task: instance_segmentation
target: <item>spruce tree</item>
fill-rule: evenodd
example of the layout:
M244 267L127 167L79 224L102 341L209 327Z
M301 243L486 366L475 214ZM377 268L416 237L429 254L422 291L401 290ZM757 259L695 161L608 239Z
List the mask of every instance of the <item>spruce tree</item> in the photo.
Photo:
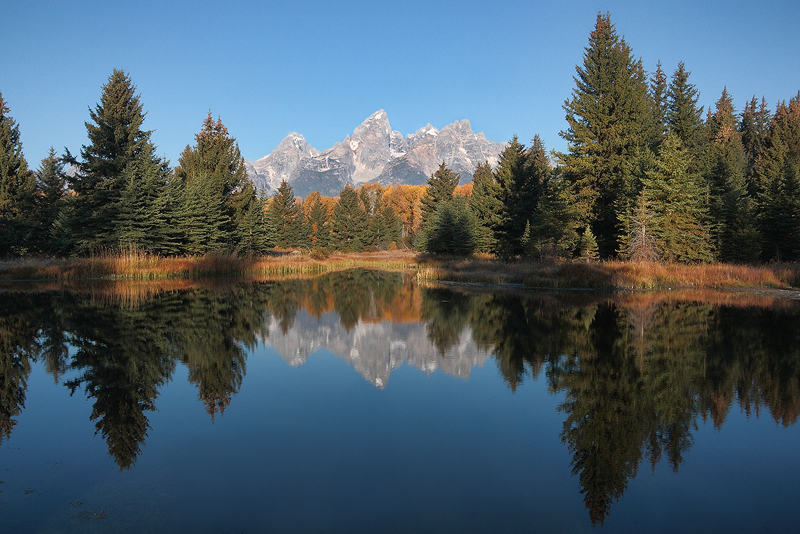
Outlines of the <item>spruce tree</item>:
M422 197L422 220L424 225L426 219L433 215L436 211L440 203L452 199L454 191L459 182L460 176L447 167L445 162L442 162L437 170L427 181L427 188Z
M40 244L38 248L43 252L50 254L58 253L58 247L55 242L53 232L53 225L64 205L65 187L67 178L64 172L64 161L56 155L55 150L51 147L47 157L43 159L36 174L37 184L37 240Z
M494 172L499 191L500 208L499 223L495 233L499 253L506 257L513 257L521 253L521 246L520 239L524 231L528 217L532 212L534 207L530 193L531 171L528 161L530 154L524 145L522 145L515 135L500 155L497 167Z
M787 133L782 123L774 120L768 136L754 168L754 178L758 186L757 204L758 208L758 225L761 236L761 260L792 261L800 259L800 192L800 174L797 167L788 156L784 139Z
M376 216L379 220L378 225L380 231L376 233L377 245L381 250L386 250L394 244L400 243L402 238L402 222L399 215L396 213L389 203L384 200L380 211Z
M762 98L760 105L754 96L746 105L741 115L739 130L746 159L746 169L745 173L749 194L754 198L761 192L761 186L758 182L756 174L756 166L766 146L772 120L771 114L766 104L766 100Z
M667 261L692 263L712 261L713 257L709 233L706 227L706 210L703 202L706 194L697 177L689 172L691 157L683 147L677 135L670 132L662 144L653 169L648 169L635 209L629 217L626 255L633 259L654 259L658 256Z
M296 201L292 187L284 179L269 204L267 211L267 220L271 239L277 248L289 248L305 246L308 236L303 234L303 215Z
M497 252L497 247L496 233L499 228L502 204L500 197L500 188L495 180L495 176L488 161L477 165L473 177L473 190L469 201L469 205L476 219L476 249L485 252Z
M330 226L327 206L322 201L321 196L317 191L307 196L303 204L303 208L305 213L306 226L308 230L310 245L313 248L327 249L330 245Z
M590 261L599 259L598 245L595 237L589 225L587 225L579 236L576 248L576 254L579 259Z
M340 193L340 197L334 208L334 212L331 224L331 237L334 247L342 250L361 251L364 247L364 238L368 224L366 212L357 192L347 184Z
M692 152L702 141L702 134L703 122L702 118L703 108L697 106L698 98L698 92L694 85L688 82L691 73L685 69L684 63L680 62L671 79L667 92L667 107L665 117L669 130L676 134L685 148Z
M708 137L708 168L706 173L710 194L709 212L711 223L712 242L716 250L718 259L725 262L750 263L756 261L760 253L759 238L756 228L753 202L748 193L745 180L745 156L737 123L732 99L725 89L716 104L715 112L709 115L705 127Z
M571 200L570 192L557 168L549 171L541 187L536 208L526 224L527 238L523 244L525 255L540 261L551 259L563 258L571 256L575 250L578 238L576 223L575 209Z
M244 161L235 138L231 137L219 118L215 122L209 112L200 131L195 137L195 146L187 146L181 154L178 165L173 172L186 189L185 201L182 209L186 238L193 243L188 247L192 253L202 249L208 251L233 250L239 247L239 238L247 233L247 229L242 227L245 216L257 200L254 186L247 176ZM195 238L204 235L212 239L205 244ZM204 209L209 213L205 220L201 217Z
M635 194L635 174L641 150L646 147L651 124L647 92L646 76L640 62L633 59L631 49L623 38L618 37L609 15L598 14L584 57L584 65L576 67L575 88L570 99L563 104L569 128L559 134L568 142L568 152L555 154L564 170L564 175L571 185L582 225L590 224L597 241L601 256L607 257L616 253L621 232L620 216L632 202Z
M167 163L154 153L155 147L148 143L136 160L129 163L121 173L124 185L118 204L115 228L118 248L170 255L179 253L182 248L178 227L179 193L175 183L170 183L173 178Z
M267 199L262 196L256 196L253 200L247 203L247 209L242 215L237 225L237 240L241 252L250 255L263 254L269 251L275 244L269 239L268 226L266 211Z
M194 255L200 255L222 252L228 248L229 238L226 228L228 222L223 197L217 194L211 181L197 179L185 183L179 181L181 190L179 209L179 223L182 245L182 252Z
M458 196L440 203L435 213L427 219L417 237L416 247L421 251L437 254L468 255L475 251L476 243L476 221L465 197Z
M36 182L34 174L28 169L26 160L22 152L19 128L15 121L9 114L10 110L0 94L0 256L24 254L31 246L35 222L35 204Z
M126 185L123 172L129 165L154 152L150 139L151 132L142 129L145 114L135 87L127 73L115 69L103 87L100 103L90 113L91 122L85 123L90 143L82 148L80 163L67 152L67 161L80 165L77 172L70 179L70 185L77 195L75 201L71 228L76 252L83 253L105 247L112 248L117 245L118 239L116 224L119 212L119 202ZM150 160L160 167L161 161Z
M370 247L374 247L379 250L386 250L393 243L400 241L402 228L400 219L384 197L384 187L377 185L368 184L361 187L359 196L367 214L368 224L364 245Z
M667 131L667 112L668 108L667 91L667 77L662 68L661 62L659 60L657 67L650 80L650 90L651 128L649 143L651 150L656 151L662 142Z
M775 127L780 128L781 132L781 138L786 150L786 156L790 164L800 168L800 91L796 96L790 99L789 103L781 102L777 106L774 118Z

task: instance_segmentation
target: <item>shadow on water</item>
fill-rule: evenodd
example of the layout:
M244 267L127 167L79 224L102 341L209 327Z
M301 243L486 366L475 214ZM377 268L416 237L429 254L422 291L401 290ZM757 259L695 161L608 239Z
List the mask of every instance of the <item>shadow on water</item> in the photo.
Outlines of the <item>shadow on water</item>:
M251 284L180 287L110 285L71 289L3 291L0 313L0 442L10 440L16 417L23 411L31 362L42 361L47 372L73 394L83 393L93 401L91 417L120 470L131 469L140 455L150 428L147 413L155 410L160 389L171 380L177 364L182 364L212 420L229 406L245 380L247 356L258 344L270 343L288 360L309 354L323 344L342 357L360 348L354 368L378 387L384 387L393 368L403 361L429 372L436 369L466 378L471 367L492 358L512 393L526 381L544 375L551 393L563 394L561 442L567 447L592 524L601 525L644 463L653 469L663 458L677 472L693 443L699 420L710 420L720 428L734 403L750 415L766 411L779 425L793 425L800 411L800 305L786 300L728 293L632 293L611 295L474 290L463 287L419 287L405 275L360 269L313 278ZM316 331L333 314L338 325L327 324L325 337Z

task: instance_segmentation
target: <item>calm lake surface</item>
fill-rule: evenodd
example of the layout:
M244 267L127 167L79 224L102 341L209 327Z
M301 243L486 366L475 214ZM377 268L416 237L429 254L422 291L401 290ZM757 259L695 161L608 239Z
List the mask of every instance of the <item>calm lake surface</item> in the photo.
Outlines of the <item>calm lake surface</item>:
M800 302L787 298L730 293L629 293L612 295L419 286L402 274L356 270L312 279L242 284L174 282L174 286L115 284L71 288L6 289L0 292L0 529L1 533L56 532L722 532L796 532L800 487Z

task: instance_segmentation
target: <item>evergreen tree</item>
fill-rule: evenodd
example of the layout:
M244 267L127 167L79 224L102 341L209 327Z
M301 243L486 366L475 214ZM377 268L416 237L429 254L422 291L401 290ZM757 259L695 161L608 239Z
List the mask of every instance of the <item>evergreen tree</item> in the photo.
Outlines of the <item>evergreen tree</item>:
M745 157L731 96L724 89L714 113L710 114L706 122L706 129L709 141L707 179L710 191L709 213L711 221L712 242L717 252L718 260L739 263L753 263L760 253L759 238L755 225L754 208L745 184Z
M491 167L488 162L478 164L473 175L473 192L468 202L476 220L476 249L484 252L497 252L497 241L495 234L499 228L502 203L500 199L500 190Z
M429 217L417 237L417 248L425 252L440 254L468 255L474 252L476 246L475 231L476 226L475 219L465 197L457 196L447 201L441 202L433 216Z
M73 207L73 217L70 223L76 252L84 253L104 247L115 247L118 241L116 223L118 219L120 199L127 183L122 172L131 164L154 153L150 139L151 132L142 129L145 114L131 79L125 72L115 69L103 89L100 103L90 112L91 122L86 124L90 144L81 149L82 162L77 162L68 152L66 157L68 162L80 165L79 169L70 180L71 187L77 195Z
M779 103L776 109L774 120L775 126L772 128L779 128L781 131L781 138L786 150L786 156L790 164L800 169L800 91L798 94L790 100L788 104L784 102Z
M193 255L199 255L224 251L228 245L228 235L226 231L227 221L223 197L216 192L211 181L207 180L197 179L183 183L176 177L181 188L181 195L179 207L179 216L182 247L183 252Z
M559 170L555 169L547 173L546 178L541 187L536 209L531 215L526 226L526 237L521 240L525 255L542 261L548 259L569 257L575 250L578 238L576 223L575 209L571 202L569 189L562 178Z
M618 238L622 232L619 215L626 212L634 197L635 189L634 176L642 148L646 146L650 129L646 77L640 62L634 60L630 48L623 38L619 38L608 14L598 14L584 57L583 67L576 67L575 88L570 99L564 103L569 128L559 134L568 142L568 153L556 153L565 177L571 184L580 220L583 225L590 224L597 239L601 256L606 257L615 254L618 248Z
M702 142L702 134L703 122L702 118L703 108L697 107L698 97L697 89L688 80L691 73L685 69L685 64L681 61L673 75L667 91L667 107L665 117L669 130L676 134L685 148L692 151Z
M758 158L754 171L754 178L759 187L757 200L758 210L758 224L761 237L761 260L793 261L800 258L800 195L800 177L797 166L790 161L784 142L785 131L780 122L774 122L767 140Z
M751 101L746 104L741 116L739 130L746 159L746 169L745 173L749 195L755 197L761 192L761 186L758 182L756 174L756 165L765 148L770 130L772 118L764 98L759 105L754 95Z
M241 251L250 255L265 253L275 245L270 239L271 234L268 231L268 224L266 214L267 199L262 196L257 196L252 200L247 203L247 208L237 225L237 240Z
M440 203L451 199L456 186L457 186L461 175L454 172L446 166L443 161L437 171L427 180L427 188L422 197L422 218L423 226L427 218L435 213Z
M399 216L387 201L383 201L381 210L376 216L379 221L377 223L379 230L376 234L376 241L379 248L384 250L395 244L400 243L402 238L402 222Z
M706 194L698 182L698 178L689 172L690 156L681 145L678 136L670 131L661 147L654 168L647 171L635 210L629 218L626 256L636 259L661 259L680 262L707 262L713 259L709 234L705 226L706 212L703 203Z
M64 172L64 161L56 155L55 150L51 147L47 157L43 159L36 174L37 184L37 240L40 250L47 253L58 253L58 248L54 240L53 225L64 203L65 187L67 178Z
M324 249L330 247L330 226L327 206L323 203L319 193L315 192L310 194L304 201L303 206L305 212L306 224L309 236L310 246L314 248L320 248Z
M534 144L529 151L514 137L500 155L498 165L495 171L495 181L498 186L500 205L499 223L495 232L499 253L507 257L513 257L525 253L521 240L529 221L535 210L541 186L549 172L549 162L544 151L544 146L537 135L534 139Z
M276 193L270 202L267 211L267 218L269 230L276 248L289 248L305 246L308 239L307 235L303 235L303 215L300 208L297 204L292 187L283 179Z
M627 234L622 241L621 256L635 262L648 261L652 262L660 260L662 256L662 251L658 246L655 234L657 224L653 207L653 202L646 188L640 191L636 203L625 220Z
M24 254L31 245L34 229L36 180L34 174L28 169L26 160L22 152L19 128L14 119L8 115L10 110L0 94L0 256Z
M167 163L154 154L155 147L151 144L147 144L137 159L128 164L121 174L124 185L118 204L118 209L115 225L117 241L119 248L171 255L181 251L181 237L177 227L179 203L179 193Z
M586 260L595 260L599 259L598 245L595 237L589 225L587 225L579 236L576 248L577 257Z
M652 151L656 151L663 140L667 130L667 113L668 109L667 90L667 77L662 68L661 62L659 60L657 67L650 80L650 100L652 130L650 134L649 145Z
M181 212L184 223L186 238L191 242L187 250L195 253L202 248L206 251L233 250L240 246L239 238L248 234L248 229L241 226L257 199L254 186L247 176L243 158L236 142L219 118L214 122L210 111L199 133L195 136L196 144L185 148L174 171L176 177L187 190ZM212 240L206 243L196 239L200 236L207 236ZM203 210L207 210L207 217L203 219Z
M367 215L368 223L364 244L384 251L393 243L400 241L401 237L402 227L400 219L384 197L384 190L382 186L363 185L359 195Z
M361 251L364 247L364 238L368 224L366 212L357 192L347 184L340 193L340 197L334 208L334 212L331 224L331 238L336 248L344 250Z

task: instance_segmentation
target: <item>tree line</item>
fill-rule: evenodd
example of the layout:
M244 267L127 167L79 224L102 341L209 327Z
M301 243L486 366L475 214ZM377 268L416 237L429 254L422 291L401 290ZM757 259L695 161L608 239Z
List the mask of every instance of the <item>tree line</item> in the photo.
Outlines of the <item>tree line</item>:
M600 13L580 66L576 66L575 87L564 104L568 128L560 132L568 149L548 154L538 134L527 147L512 137L493 169L486 161L475 168L473 183L457 188L460 177L443 163L424 186L346 186L336 199L313 193L303 200L295 198L290 185L283 182L272 199L258 194L247 176L238 146L223 124L209 113L192 146L187 146L174 169L156 154L150 131L141 129L145 114L129 76L115 69L86 125L90 143L76 157L68 152L58 157L53 149L35 173L29 170L19 142L19 129L0 95L0 255L79 255L107 249L134 249L166 255L237 251L256 255L277 248L375 250L407 245L428 253L469 254L483 252L507 258L613 258L698 263L716 261L743 263L798 260L800 253L800 94L769 109L765 100L750 99L739 114L726 88L713 108L705 113L684 62L669 77L660 65L649 75L611 22L610 15Z
M142 129L145 113L130 77L124 71L114 70L103 90L100 102L90 113L91 122L86 123L89 142L76 157L68 151L58 156L52 147L36 173L30 170L21 149L19 129L0 95L0 256L45 255L85 255L100 251L129 250L166 255L222 253L262 254L274 248L331 248L357 251L387 248L401 242L402 220L384 197L385 188L378 186L359 188L346 187L337 200L313 195L305 203L297 201L290 186L284 181L273 198L259 195L246 173L245 162L234 139L219 119L213 120L210 111L192 145L185 148L174 168L156 153L150 131ZM392 194L396 204L404 198L403 190Z
M538 135L527 148L514 137L502 153L495 169L480 164L475 171L471 198L466 201L448 195L457 179L440 169L428 183L426 214L418 246L431 252L469 253L478 249L507 257L621 258L635 260L659 260L694 263L716 261L740 263L799 260L800 251L800 94L770 110L765 100L753 97L738 114L731 95L724 89L714 108L703 115L696 88L689 80L690 73L681 61L669 79L660 63L650 77L625 40L618 36L608 14L599 14L581 65L576 67L575 87L564 105L568 127L559 133L568 143L567 151L548 154Z

